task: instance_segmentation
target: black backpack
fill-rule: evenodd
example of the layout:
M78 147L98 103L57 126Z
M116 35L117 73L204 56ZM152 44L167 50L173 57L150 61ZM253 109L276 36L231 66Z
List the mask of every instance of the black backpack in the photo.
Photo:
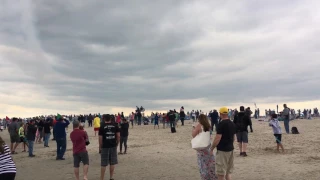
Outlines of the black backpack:
M292 127L291 131L293 135L294 134L299 134L299 132L297 128L298 127Z

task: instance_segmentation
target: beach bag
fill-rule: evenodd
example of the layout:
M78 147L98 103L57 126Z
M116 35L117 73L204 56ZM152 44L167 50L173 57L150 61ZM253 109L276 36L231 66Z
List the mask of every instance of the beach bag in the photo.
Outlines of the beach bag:
M299 132L297 128L298 127L292 127L291 131L293 135L294 134L299 134Z
M204 132L203 128L201 125L202 132L200 133L195 137L191 140L192 148L196 150L200 150L205 149L210 145L210 131Z

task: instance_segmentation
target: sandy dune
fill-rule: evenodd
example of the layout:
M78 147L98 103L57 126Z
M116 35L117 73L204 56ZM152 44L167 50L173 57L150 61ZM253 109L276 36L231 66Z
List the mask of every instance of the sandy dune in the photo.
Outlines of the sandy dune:
M239 180L300 180L304 179L313 180L320 179L320 157L319 153L320 145L320 139L318 129L320 129L320 119L312 120L296 120L291 122L290 126L297 126L301 134L297 135L283 135L283 143L286 150L286 154L277 154L275 151L275 141L271 129L266 122L262 122L254 121L254 132L249 135L248 157L244 158L238 156L239 150L236 146L235 171L232 179ZM116 168L116 173L114 178L120 180L154 180L158 179L165 180L191 180L200 179L196 159L196 152L190 148L191 131L192 127L187 121L187 125L183 127L179 126L176 134L171 134L169 129L153 129L153 126L143 126L130 129L128 154L119 156L119 164ZM36 144L34 152L36 157L31 159L27 157L27 153L20 153L13 156L18 169L17 180L65 180L74 179L73 170L72 146L69 139L66 155L66 161L55 161L55 142L50 141L49 148L43 148L43 144ZM98 142L93 133L93 129L86 128L90 137L91 143L88 147L90 159L89 180L97 180L100 172L100 157L98 153ZM9 143L7 130L0 133L3 138ZM22 151L20 145L17 153Z

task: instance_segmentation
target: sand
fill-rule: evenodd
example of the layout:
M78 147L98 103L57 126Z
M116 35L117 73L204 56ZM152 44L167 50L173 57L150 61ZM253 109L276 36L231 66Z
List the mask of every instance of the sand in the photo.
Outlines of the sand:
M285 154L276 153L275 148L275 141L271 129L266 122L253 121L254 133L249 133L248 157L240 157L238 146L235 150L235 170L232 179L241 180L300 180L304 179L313 180L320 179L320 157L319 153L320 145L320 139L318 130L320 129L320 119L314 119L312 120L295 120L290 122L290 126L297 126L301 134L297 135L289 134L284 134L282 139L286 152ZM118 156L119 164L117 165L114 178L120 180L155 180L159 179L164 180L191 180L200 179L197 163L196 153L191 147L190 143L192 126L187 121L184 127L178 126L176 134L170 133L170 129L153 129L152 125L143 126L131 128L128 143L128 154ZM35 158L28 158L26 153L22 153L21 145L17 150L19 154L12 156L17 166L17 180L65 180L74 179L73 170L72 145L68 139L67 151L65 157L66 161L55 161L55 141L50 141L49 148L44 148L42 144L36 144L34 150ZM89 180L95 180L99 179L100 167L100 157L98 153L98 139L94 136L92 128L86 128L90 137L91 144L88 147L90 159L89 176ZM7 130L0 133L3 138L9 143ZM108 172L106 172L106 179L109 179ZM284 130L282 121L282 130Z

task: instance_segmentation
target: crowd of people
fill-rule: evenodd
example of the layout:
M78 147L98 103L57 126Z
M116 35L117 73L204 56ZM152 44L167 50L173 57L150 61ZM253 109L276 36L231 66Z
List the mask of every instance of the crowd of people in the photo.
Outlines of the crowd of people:
M53 139L56 143L56 160L60 161L65 160L64 155L66 150L69 125L73 124L73 129L70 134L70 138L73 144L74 173L77 180L79 179L79 171L80 163L83 162L83 180L87 179L89 163L89 156L86 148L90 143L88 135L84 128L87 121L88 127L94 127L95 137L98 133L99 145L99 150L97 150L101 155L101 170L100 179L103 180L107 166L109 166L110 180L112 180L114 172L115 166L118 162L118 155L127 154L127 144L129 133L129 127L131 122L131 129L135 125L142 125L144 114L144 107L137 108L136 112L132 112L129 116L125 117L123 113L114 114L101 114L78 115L63 116L59 114L55 116L40 116L26 119L16 118L11 119L7 117L1 122L1 129L8 129L10 137L10 149L0 136L0 179L11 180L15 178L16 169L13 161L11 155L17 154L16 149L21 143L25 152L28 147L28 157L32 158L36 156L33 152L34 143L43 143L44 148L49 147L49 142L51 134L53 134ZM174 129L180 120L182 127L186 118L193 120L189 122L193 124L192 137L195 137L201 133L210 131L210 136L216 131L215 137L213 138L212 143L205 148L197 151L198 162L201 179L207 180L222 179L230 180L233 169L234 151L233 141L237 141L240 151L240 156L244 157L248 156L247 152L248 136L248 127L253 132L251 117L253 113L250 108L241 106L239 111L229 109L225 107L205 113L197 110L185 113L183 105L178 113L176 110L170 110L166 113L153 113L146 119L150 119L152 125L159 128L159 123L163 123L163 128L169 126ZM289 129L290 115L293 111L284 104L283 109L279 114L274 111L267 112L266 116L270 117L269 124L273 130L277 145L277 151L284 150L282 143L282 133L279 120L283 120L286 133L290 133ZM260 117L258 108L253 115ZM215 157L213 153L214 149L218 149ZM315 117L318 111L315 107L314 112Z

